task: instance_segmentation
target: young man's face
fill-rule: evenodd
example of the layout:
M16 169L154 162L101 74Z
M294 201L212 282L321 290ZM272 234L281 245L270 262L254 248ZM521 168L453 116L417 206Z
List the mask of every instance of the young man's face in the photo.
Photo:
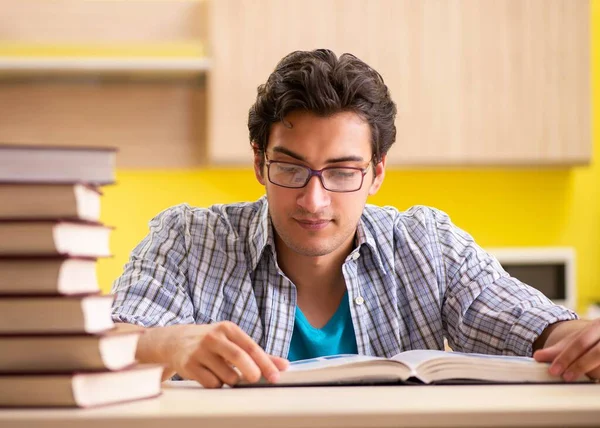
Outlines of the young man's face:
M266 155L268 161L277 161L311 167L314 171L327 167L343 167L368 168L360 189L354 192L340 193L326 190L318 177L313 176L304 188L288 188L277 186L268 180L267 166L260 168L261 158L255 155L255 170L257 178L266 188L270 213L277 237L278 251L290 250L300 255L311 257L322 256L338 252L348 252L352 247L357 225L368 196L377 192L383 180L385 159L374 168L371 162L372 156L370 126L353 112L343 112L330 117L318 117L308 112L293 112L284 119L293 126L287 127L281 123L272 124ZM287 165L280 165L279 174L287 174ZM271 176L273 179L275 165L271 165Z

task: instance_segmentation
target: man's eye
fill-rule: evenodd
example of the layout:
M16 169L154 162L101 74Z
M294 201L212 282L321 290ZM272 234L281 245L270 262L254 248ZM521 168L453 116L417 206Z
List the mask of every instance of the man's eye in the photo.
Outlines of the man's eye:
M351 170L330 170L331 176L334 178L351 178L355 176L356 172L357 171Z
M289 173L297 173L301 171L301 168L293 166L279 166L278 168L280 172Z

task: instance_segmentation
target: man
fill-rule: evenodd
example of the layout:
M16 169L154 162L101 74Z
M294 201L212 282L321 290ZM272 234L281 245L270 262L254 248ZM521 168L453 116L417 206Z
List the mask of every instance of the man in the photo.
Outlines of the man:
M136 355L141 362L165 363L165 378L175 375L198 381L207 388L238 383L240 376L253 383L262 377L274 382L289 360L339 353L391 356L407 349L443 349L444 336L456 351L531 356L534 351L536 360L552 362L550 372L570 380L583 373L600 378L600 323L577 320L576 314L547 300L542 294L511 277L464 232L453 225L445 214L429 207L414 207L405 212L366 205L367 196L376 193L384 180L387 153L396 136L394 121L397 110L379 73L348 53L338 58L328 50L293 53L284 58L259 91L248 118L256 179L265 186L266 196L255 202L214 206L204 209L181 205L165 210L150 222L150 233L134 250L122 276L114 283L114 321L145 327Z

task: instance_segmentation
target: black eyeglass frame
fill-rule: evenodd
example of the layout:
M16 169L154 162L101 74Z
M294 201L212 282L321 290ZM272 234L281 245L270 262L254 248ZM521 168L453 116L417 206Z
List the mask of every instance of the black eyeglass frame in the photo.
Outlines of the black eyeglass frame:
M328 191L338 193L350 193L358 191L361 189L364 183L364 178L368 171L371 165L371 160L365 168L351 167L340 167L332 166L323 168L319 170L315 170L307 166L283 161L273 161L268 159L265 154L268 180L273 184L280 187L294 189L299 189L305 187L309 182L313 176L317 176L323 188ZM361 172L361 181L359 187L354 190L334 190L327 188L324 182L323 172L332 169L349 169L359 171ZM300 186L286 186L273 182L270 176L270 164L283 164L303 168L309 171L309 174L305 182Z

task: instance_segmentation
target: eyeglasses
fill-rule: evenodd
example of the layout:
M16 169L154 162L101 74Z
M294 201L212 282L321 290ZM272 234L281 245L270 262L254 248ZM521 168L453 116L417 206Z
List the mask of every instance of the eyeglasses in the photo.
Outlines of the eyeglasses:
M266 163L269 181L278 186L288 188L301 188L305 187L313 176L318 176L324 189L334 192L354 192L359 190L362 186L364 178L370 166L370 162L366 168L346 167L328 167L318 170L314 170L306 166L286 162L276 161L271 161L267 159Z

